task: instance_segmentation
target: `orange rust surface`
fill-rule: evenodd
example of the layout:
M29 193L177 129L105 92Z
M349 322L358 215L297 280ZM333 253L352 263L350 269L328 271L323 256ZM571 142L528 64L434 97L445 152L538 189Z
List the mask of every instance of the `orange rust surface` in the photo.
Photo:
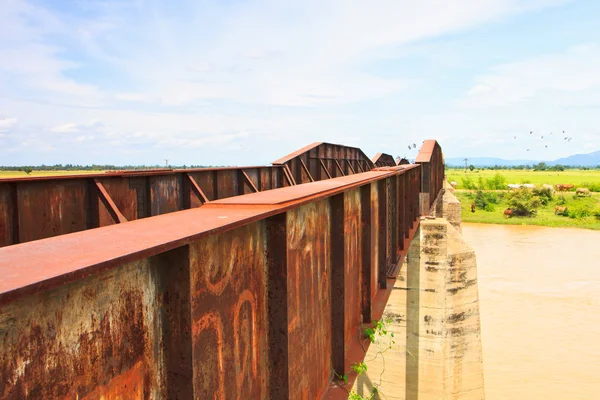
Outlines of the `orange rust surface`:
M267 390L266 328L267 330L266 314L265 227L263 221L203 239L190 245L190 260L192 311L192 334L195 396L199 398L265 398Z
M287 234L288 252L288 300L289 362L290 398L319 398L327 386L331 368L331 271L329 247L330 233L327 228L330 224L330 211L329 202L325 200L305 205L288 212L287 218L288 230Z
M154 329L155 308L150 302L156 297L155 287L149 279L149 266L147 262L136 262L102 274L13 302L0 308L0 395L1 399L32 399L81 398L94 393L115 393L121 391L119 383L131 382L140 390L143 397L155 396L161 392L158 366L160 361L153 345L161 341Z
M65 400L93 400L119 400L123 399L140 400L144 399L144 381L145 373L142 361L139 361L132 368L113 378L105 385L97 386L94 390L83 397L78 397L77 394L66 396Z
M358 328L361 321L361 281L362 277L361 270L361 248L360 244L361 232L361 209L360 192L357 188L344 194L345 198L344 205L344 246L345 256L343 268L344 268L345 292L344 296L345 302L345 324L344 328L345 338L345 343L349 344L359 336Z

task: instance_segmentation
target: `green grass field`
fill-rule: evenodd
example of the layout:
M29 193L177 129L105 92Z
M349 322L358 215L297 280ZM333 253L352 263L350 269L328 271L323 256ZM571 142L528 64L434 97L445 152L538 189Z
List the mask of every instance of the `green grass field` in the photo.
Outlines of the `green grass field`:
M512 170L476 170L465 173L463 169L447 169L446 174L448 182L454 181L458 184L457 188L462 190L462 178L468 177L475 181L479 179L480 175L483 179L490 179L498 173L505 177L508 184L515 184L530 183L538 185L547 184L573 184L576 186L583 186L584 183L593 183L600 184L600 170L582 170L578 169L572 170L566 170L561 172L553 171Z
M565 227L582 228L600 230L600 220L593 215L581 218L571 218L567 216L554 215L554 210L557 203L557 195L548 205L538 208L537 216L531 217L516 217L504 218L504 210L508 207L504 199L496 205L494 211L488 211L477 209L474 214L471 211L471 204L474 198L474 193L471 191L456 190L455 194L461 202L462 216L464 222L490 223L495 224L528 225L533 225L553 227ZM565 193L566 205L570 210L579 210L586 209L595 212L600 212L600 193L594 193L592 197L584 198L576 198L573 193ZM503 193L498 191L497 193L501 195Z
M0 171L0 179L4 179L25 177L56 176L76 175L104 173L104 171L77 170L79 171L33 171L28 175L22 171Z

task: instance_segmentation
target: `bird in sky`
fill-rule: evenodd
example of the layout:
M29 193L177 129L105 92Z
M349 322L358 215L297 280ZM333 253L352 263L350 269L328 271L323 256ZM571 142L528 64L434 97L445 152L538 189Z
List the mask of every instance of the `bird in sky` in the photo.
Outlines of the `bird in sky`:
M541 136L541 139L543 139L543 136Z
M530 151L530 149L527 149L527 151Z
M533 132L534 131L530 131L530 136Z

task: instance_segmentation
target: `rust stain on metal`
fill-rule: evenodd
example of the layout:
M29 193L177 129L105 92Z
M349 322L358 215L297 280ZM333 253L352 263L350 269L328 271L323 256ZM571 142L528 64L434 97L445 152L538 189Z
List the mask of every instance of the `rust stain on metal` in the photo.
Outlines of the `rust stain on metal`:
M220 235L214 235L190 245L191 300L194 379L194 393L197 398L265 398L268 371L266 353L266 311L265 226L263 222L248 225Z
M287 213L288 273L288 300L289 360L290 398L317 398L322 395L329 379L331 364L331 289L330 285L331 271L329 248L330 244L329 230L324 228L330 225L330 210L328 201L319 201L291 210Z
M345 341L348 345L357 338L358 327L361 321L361 258L360 251L361 225L360 202L360 190L356 189L344 193L345 198L344 205L344 249L345 253L344 266L344 280L346 316L344 328L345 336Z
M14 302L0 309L0 377L0 398L7 399L83 398L87 395L94 399L95 394L115 392L119 387L119 382L129 381L141 391L140 395L146 398L160 393L158 362L153 346L160 339L154 334L152 306L155 291L147 283L148 267L142 263L134 263L103 274Z

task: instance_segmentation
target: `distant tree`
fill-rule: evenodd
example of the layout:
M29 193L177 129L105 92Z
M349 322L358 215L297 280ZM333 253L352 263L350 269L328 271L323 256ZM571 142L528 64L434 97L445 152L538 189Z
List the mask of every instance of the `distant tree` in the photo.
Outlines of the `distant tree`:
M534 164L533 166L534 170L540 171L544 171L547 170L547 166L545 162L541 162L537 164Z
M34 170L30 167L27 167L22 170L28 175L32 173L31 172Z
M475 166L471 164L470 166L469 164L469 170L472 171L475 169Z

